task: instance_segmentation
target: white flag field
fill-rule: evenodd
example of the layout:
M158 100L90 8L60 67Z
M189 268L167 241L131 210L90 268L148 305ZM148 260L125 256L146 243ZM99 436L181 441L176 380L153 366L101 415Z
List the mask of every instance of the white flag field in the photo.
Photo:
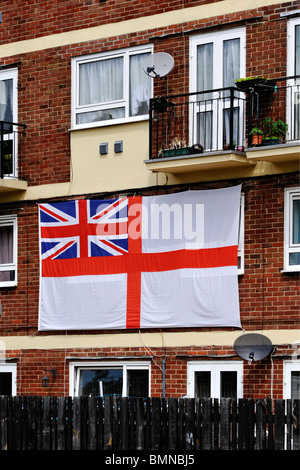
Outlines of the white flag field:
M143 197L139 196L105 200L84 199L39 205L40 243L40 285L39 330L71 330L218 327L240 327L237 262L241 185L220 189L188 191L163 195Z

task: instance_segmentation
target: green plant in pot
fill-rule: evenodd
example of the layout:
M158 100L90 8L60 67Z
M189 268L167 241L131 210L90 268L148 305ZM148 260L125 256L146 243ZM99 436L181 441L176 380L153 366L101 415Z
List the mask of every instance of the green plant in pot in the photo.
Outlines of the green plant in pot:
M250 134L252 137L252 145L256 146L257 145L261 145L263 141L263 131L259 128L256 127L251 130Z
M272 121L270 117L268 117L263 120L261 124L264 131L264 144L266 145L270 145L274 144L281 143L285 137L286 133L288 129L288 125L280 119Z

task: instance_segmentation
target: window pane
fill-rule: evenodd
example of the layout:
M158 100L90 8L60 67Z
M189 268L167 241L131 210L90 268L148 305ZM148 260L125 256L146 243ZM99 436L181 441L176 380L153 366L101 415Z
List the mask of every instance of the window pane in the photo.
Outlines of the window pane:
M93 122L103 121L115 119L119 119L125 117L125 108L121 107L121 108L108 109L101 111L89 112L85 113L81 113L77 115L76 122L77 124L81 124Z
M300 199L294 199L293 202L293 226L292 243L295 244L300 244Z
M149 109L149 102L151 90L151 78L144 73L143 66L143 62L147 56L151 54L138 54L130 56L130 76L129 80L130 86L130 102L129 115L132 116L144 115L148 113Z
M209 370L208 372L198 371L199 372L195 372L195 398L211 397L211 373Z
M296 25L295 28L295 75L299 75L300 73L300 25Z
M204 149L212 149L212 125L213 113L210 111L206 111L208 112L203 112L197 113L197 142L201 144L202 145Z
M6 226L0 226L0 265L11 263L13 263L13 227L12 225L8 225Z
M97 370L80 370L80 376L79 395L90 396L122 395L122 391L123 373L122 369L99 369Z
M300 371L292 371L291 376L291 396L292 400L300 400Z
M12 393L12 373L10 372L1 372L0 375L0 395L11 395Z
M127 390L128 396L133 397L148 397L149 393L148 394L148 389L149 377L148 370L128 370L127 373Z
M240 145L239 138L238 140L239 130L239 108L235 107L233 110L233 140L235 144L236 145ZM224 143L229 144L230 142L230 109L224 109L224 132L223 130L224 138Z
M213 43L209 43L207 44L199 45L197 48L197 91L201 91L213 89Z
M235 85L234 81L238 78L240 78L240 39L238 38L236 39L228 40L224 41L223 46L223 55L224 53L223 62L223 86L226 87L234 86Z
M7 140L3 141L3 173L6 174L12 174L13 172L13 141L11 140Z
M13 103L13 79L10 79L6 80L1 80L0 83L0 120L11 122L13 122L13 111L12 107Z
M121 57L81 64L79 68L79 106L86 105L105 103L118 100L123 99L123 58Z
M221 374L221 397L236 398L237 396L237 373L234 371L222 371Z

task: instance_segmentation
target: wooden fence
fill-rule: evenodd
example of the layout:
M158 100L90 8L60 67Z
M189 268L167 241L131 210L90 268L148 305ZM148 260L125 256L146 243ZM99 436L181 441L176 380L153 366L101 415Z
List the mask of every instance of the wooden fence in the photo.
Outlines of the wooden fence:
M83 397L19 397L0 396L0 450L132 450L173 451L224 450L300 450L299 419L299 401L293 403L289 400L260 400L242 399L238 400L226 399L216 400L206 399L146 398L130 398L108 397L101 398Z

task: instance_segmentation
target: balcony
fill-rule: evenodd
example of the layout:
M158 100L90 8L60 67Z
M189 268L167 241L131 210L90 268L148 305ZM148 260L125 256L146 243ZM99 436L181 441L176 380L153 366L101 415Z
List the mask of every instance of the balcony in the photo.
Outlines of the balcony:
M153 98L150 103L149 155L148 168L152 171L163 171L171 173L180 173L211 169L250 167L256 164L257 160L279 163L295 161L299 158L299 146L300 132L299 128L300 110L300 77L287 77L279 80L259 80L237 83L237 87L232 87L185 94Z
M24 191L27 187L27 183L21 179L21 151L22 141L25 135L26 125L5 121L0 121L0 192L19 191Z

